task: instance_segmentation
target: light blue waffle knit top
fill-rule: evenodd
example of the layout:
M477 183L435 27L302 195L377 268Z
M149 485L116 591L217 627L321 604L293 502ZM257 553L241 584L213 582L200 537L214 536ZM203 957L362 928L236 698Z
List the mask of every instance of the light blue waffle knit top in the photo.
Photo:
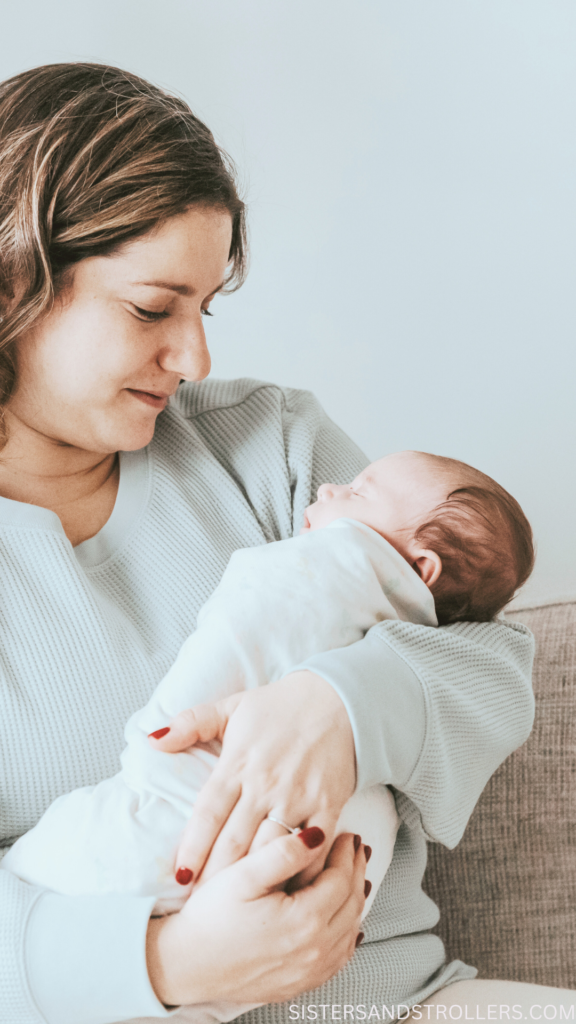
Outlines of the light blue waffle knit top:
M125 721L146 702L195 625L197 613L217 584L233 550L295 535L320 482L349 483L368 461L354 444L329 420L311 394L246 380L185 384L159 418L154 439L145 450L121 454L119 492L112 516L99 534L72 549L54 512L0 498L0 757L0 843L4 847L35 824L48 805L61 794L118 772ZM429 933L439 914L421 888L427 839L456 845L483 786L501 761L528 736L534 711L530 682L533 642L525 627L502 623L464 624L439 629L400 622L383 622L357 644L312 658L307 665L335 686L347 708L354 729L359 788L379 782L394 786L402 822L394 859L365 925L366 939L349 966L322 989L291 1002L298 1004L391 1004L415 1002L443 984L475 973L457 961L447 966L440 940ZM146 973L144 937L153 900L124 897L69 898L38 890L0 871L0 1021L5 1024L97 1024L170 1015L154 996ZM286 1004L263 1007L245 1016L253 1024L294 1019Z

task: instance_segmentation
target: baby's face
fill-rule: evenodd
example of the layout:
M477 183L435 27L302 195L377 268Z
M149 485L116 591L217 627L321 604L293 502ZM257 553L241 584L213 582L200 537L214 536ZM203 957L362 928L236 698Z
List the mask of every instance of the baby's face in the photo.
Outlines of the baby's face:
M431 466L429 461L416 452L400 452L375 461L360 473L350 485L322 484L318 490L318 500L306 509L303 533L323 527L336 519L347 518L353 519L373 528L392 544L404 557L410 558L415 530L429 512L446 499L449 490L446 479Z

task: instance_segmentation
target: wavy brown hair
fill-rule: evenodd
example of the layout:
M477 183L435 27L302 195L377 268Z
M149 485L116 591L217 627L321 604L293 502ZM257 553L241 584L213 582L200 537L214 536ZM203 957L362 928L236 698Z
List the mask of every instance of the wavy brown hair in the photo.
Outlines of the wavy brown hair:
M114 67L89 63L67 63L42 66L22 73L0 84L0 447L7 443L4 408L17 386L17 340L49 312L67 271L84 258L111 254L124 243L147 232L162 219L181 213L196 203L228 209L233 225L226 290L238 288L245 278L247 259L245 208L239 196L232 162L216 143L209 129L194 115L186 103L134 75Z

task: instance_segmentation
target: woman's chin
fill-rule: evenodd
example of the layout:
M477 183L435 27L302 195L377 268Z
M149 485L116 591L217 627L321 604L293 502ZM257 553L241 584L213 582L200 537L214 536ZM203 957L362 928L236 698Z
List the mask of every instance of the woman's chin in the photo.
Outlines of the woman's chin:
M158 413L154 416L150 416L139 422L131 422L120 425L118 429L113 431L107 439L107 446L110 451L134 451L147 447L154 435Z
M87 414L83 431L76 431L76 439L73 443L78 447L87 451L110 454L120 451L135 451L146 447L151 441L154 435L157 419L161 411L139 403L140 408L135 411L130 409L128 415L126 409L108 411L106 417L100 413L91 417Z
M119 440L120 442L115 450L122 451L134 451L139 450L147 446L151 441L154 435L155 420L151 427L152 428L128 431Z

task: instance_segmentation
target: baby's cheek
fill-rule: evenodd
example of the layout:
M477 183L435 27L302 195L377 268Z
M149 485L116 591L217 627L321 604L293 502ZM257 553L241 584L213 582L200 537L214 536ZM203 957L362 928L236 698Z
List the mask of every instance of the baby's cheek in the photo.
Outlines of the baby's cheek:
M308 518L310 525L310 529L314 530L328 525L332 522L344 518L359 518L351 512L353 511L346 502L330 501L325 502L318 502L308 510Z

